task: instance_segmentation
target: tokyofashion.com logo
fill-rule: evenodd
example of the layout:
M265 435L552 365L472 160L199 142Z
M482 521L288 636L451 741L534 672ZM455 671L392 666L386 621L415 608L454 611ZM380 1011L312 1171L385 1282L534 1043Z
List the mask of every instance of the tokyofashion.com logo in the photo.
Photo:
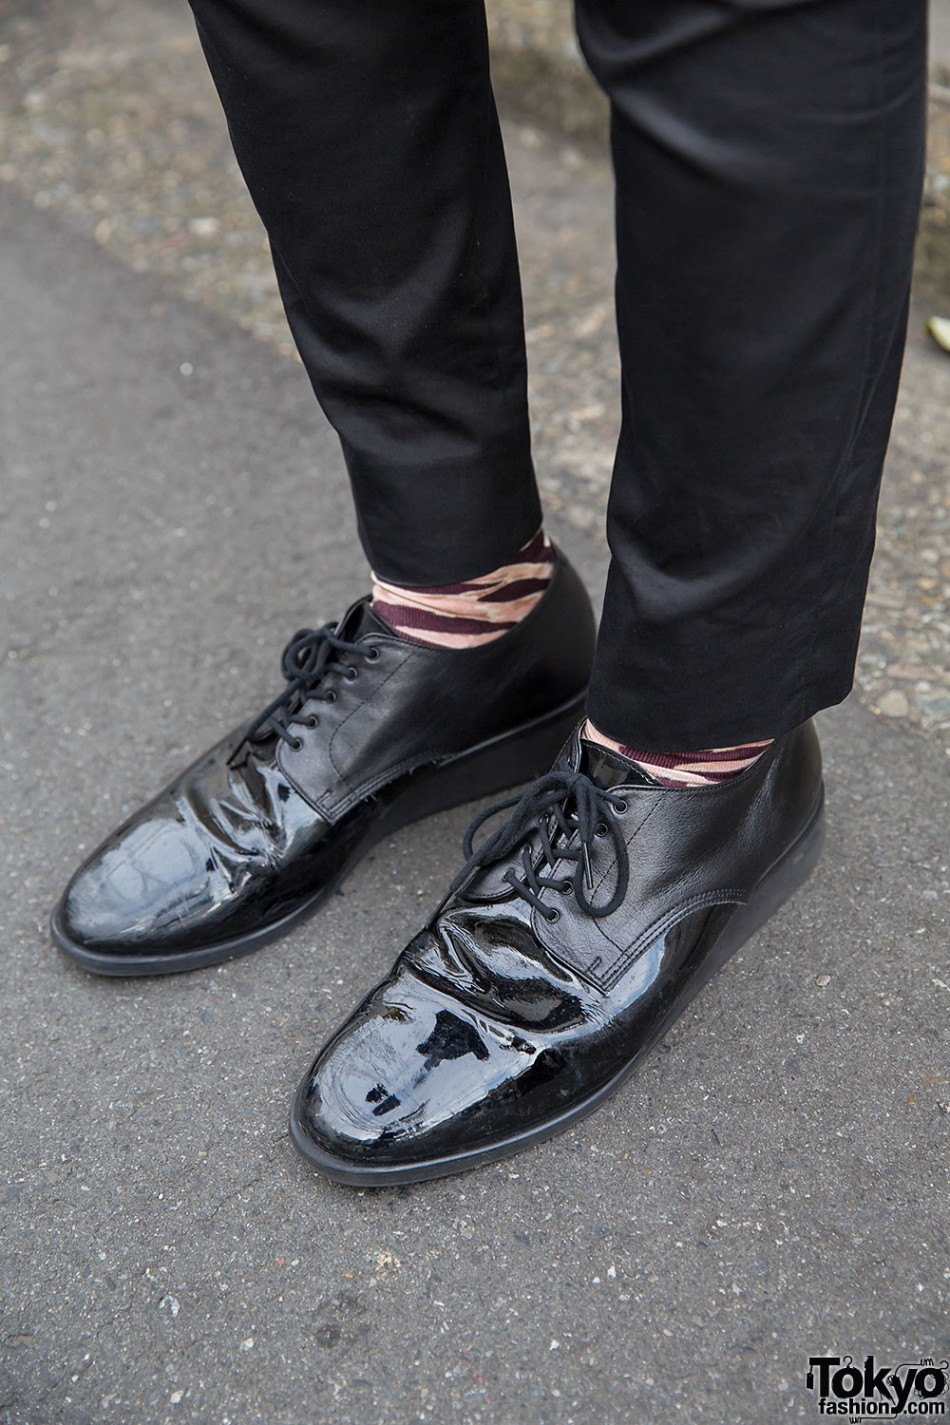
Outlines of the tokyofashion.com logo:
M828 1416L849 1417L852 1421L907 1416L939 1417L947 1414L947 1398L950 1391L950 1363L923 1358L916 1362L905 1362L894 1365L878 1365L873 1354L865 1357L863 1367L856 1364L852 1356L810 1356L806 1387L816 1394L819 1413Z

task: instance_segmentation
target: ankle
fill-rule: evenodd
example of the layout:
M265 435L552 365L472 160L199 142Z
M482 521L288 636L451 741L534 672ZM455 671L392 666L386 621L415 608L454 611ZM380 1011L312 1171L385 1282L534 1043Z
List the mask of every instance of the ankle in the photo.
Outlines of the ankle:
M729 780L753 765L772 743L772 739L750 742L728 747L708 748L695 751L662 753L637 749L627 744L615 741L599 731L588 718L581 732L583 738L619 753L664 786L678 788L715 785Z
M455 584L427 587L390 584L373 575L372 602L375 611L397 634L410 642L448 649L476 648L501 637L532 611L546 591L554 570L554 553L542 529L518 551L511 562L483 576Z

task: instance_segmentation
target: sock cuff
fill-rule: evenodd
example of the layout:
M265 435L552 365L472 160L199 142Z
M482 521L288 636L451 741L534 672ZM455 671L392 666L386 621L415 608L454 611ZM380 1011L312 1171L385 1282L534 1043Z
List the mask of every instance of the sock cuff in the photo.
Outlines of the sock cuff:
M401 636L410 641L446 648L473 648L501 636L531 612L548 587L553 570L553 551L542 528L517 553L513 561L483 576L453 584L423 587L392 584L373 575L372 599L374 610Z
M661 753L642 750L614 740L601 733L588 719L583 730L583 736L618 753L645 770L664 786L673 787L714 785L728 780L749 768L772 743L772 739L745 743L729 747L699 749L694 751Z

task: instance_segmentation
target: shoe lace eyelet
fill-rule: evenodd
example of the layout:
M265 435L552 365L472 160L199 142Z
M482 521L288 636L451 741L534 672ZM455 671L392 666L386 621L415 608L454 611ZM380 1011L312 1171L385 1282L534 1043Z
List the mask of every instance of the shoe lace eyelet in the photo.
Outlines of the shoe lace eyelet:
M623 815L628 809L628 803L624 798L610 804L615 815L618 816Z
M337 693L333 690L329 690L321 696L321 700L328 704L337 702Z
M378 661L381 655L381 649L375 645L367 650L365 654L367 661L372 662Z
M554 888L557 894L564 895L570 893L573 889L573 882L568 879L564 879Z
M295 737L290 740L290 746L293 751L298 751L302 749L303 745L303 741L300 737Z
M605 837L607 835L609 830L608 825L602 821L597 824L594 833L596 837L601 838Z
M561 914L560 910L555 907L551 907L545 911L545 919L552 924L560 920Z
M351 682L356 680L359 675L359 670L353 666L347 668L345 675L346 680Z
M319 716L315 714L311 714L306 719L306 726L311 729L317 728L319 724Z

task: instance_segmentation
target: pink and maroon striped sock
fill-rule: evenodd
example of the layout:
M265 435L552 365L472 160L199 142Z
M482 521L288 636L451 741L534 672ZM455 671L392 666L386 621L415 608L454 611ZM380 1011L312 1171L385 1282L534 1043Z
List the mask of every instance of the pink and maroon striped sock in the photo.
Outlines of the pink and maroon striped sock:
M661 753L639 750L613 740L600 733L588 718L582 731L582 737L619 753L636 764L663 786L676 788L714 785L728 780L750 767L770 746L772 740L756 741L729 747L712 748L683 753Z
M445 586L421 587L390 584L373 575L372 604L375 611L401 638L424 645L448 649L475 648L501 637L531 612L546 590L554 568L554 555L542 529L518 551L514 561L478 578Z

